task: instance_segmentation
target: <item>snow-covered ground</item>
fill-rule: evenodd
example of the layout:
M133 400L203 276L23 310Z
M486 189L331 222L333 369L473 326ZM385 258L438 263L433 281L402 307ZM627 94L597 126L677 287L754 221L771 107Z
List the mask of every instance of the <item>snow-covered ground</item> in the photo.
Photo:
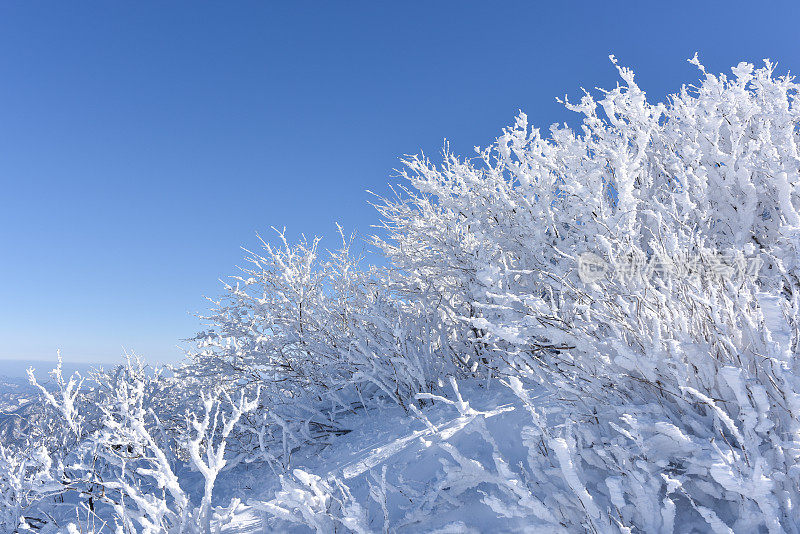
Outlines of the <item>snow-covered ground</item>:
M343 416L338 423L349 432L293 449L289 469L282 473L263 462L238 464L220 473L214 492L215 518L211 525L228 534L275 532L434 532L439 533L532 531L531 513L519 513L529 503L509 489L516 484L525 487L523 465L529 450L521 440L532 420L517 396L500 382L464 381L457 385L443 384L457 400L460 394L463 402L432 398L423 409L414 408L408 413L395 403L387 402ZM112 523L112 517L90 515L70 496L51 510L56 523L103 533ZM198 472L180 471L181 484L190 494L202 493L203 478ZM7 428L11 421L23 422L12 429L24 432L25 406L3 415ZM545 392L532 396L539 407L549 403ZM6 387L12 388L23 379L12 379ZM35 398L30 386L22 386Z
M520 532L531 526L530 518L514 517L513 510L492 500L494 488L484 479L497 473L496 455L515 472L528 453L521 440L522 428L531 422L519 400L509 389L495 382L486 389L483 384L462 384L460 390L471 407L462 413L454 406L439 402L421 411L420 417L408 416L396 405L353 415L343 423L352 425L352 431L344 435L331 437L329 444L298 451L292 459L296 487L275 497L280 488L279 478L266 472L263 465L253 468L239 466L220 480L215 501L226 504L235 495L250 495L250 500L239 505L223 531L236 534L263 532L311 532L311 528L279 519L263 510L263 501L292 510L288 504L294 500L296 514L305 506L307 512L326 509L331 503L324 503L323 488L346 485L354 503L358 503L366 519L363 525L370 532L384 532L384 503L392 532ZM468 459L469 471L464 467L445 475L445 465L457 464L461 454ZM536 402L546 403L546 397L539 397Z

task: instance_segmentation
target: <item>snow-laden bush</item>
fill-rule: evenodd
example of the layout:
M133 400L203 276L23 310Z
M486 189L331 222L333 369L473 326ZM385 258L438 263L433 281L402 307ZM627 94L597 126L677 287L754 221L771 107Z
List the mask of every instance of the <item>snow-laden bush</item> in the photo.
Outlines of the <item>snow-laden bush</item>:
M256 501L251 503L256 510L260 510L287 522L310 527L318 534L335 532L342 527L348 532L359 534L368 534L369 530L365 509L354 499L347 486L334 477L330 480L324 480L320 477L295 468L291 475L280 475L281 488L272 500L265 502Z
M28 527L28 522L36 523L36 518L25 518L26 512L43 498L62 492L62 486L53 476L52 461L45 447L20 446L22 447L6 446L0 444L0 528L4 532L12 532L20 528Z
M234 397L220 390L192 391L192 383L180 385L176 379L164 376L161 369L148 369L140 361L130 361L108 372L94 371L85 379L76 374L67 379L62 375L60 363L51 374L55 381L47 387L40 385L31 369L29 375L31 383L40 390L43 410L38 411L38 421L45 421L53 436L32 436L38 444L12 454L0 445L0 491L3 525L10 531L36 520L35 528L53 531L59 523L51 517L52 508L75 507L106 526L113 519L120 533L210 533L214 515L217 529L227 512L215 513L211 502L217 477L230 461L226 456L227 440L243 415L255 410L259 403L258 396L249 401L242 390ZM198 472L202 481L199 497L191 488L194 478L191 472Z
M178 371L181 376L191 377L205 384L221 384L232 389L260 386L264 408L244 418L238 443L248 460L264 459L289 467L292 450L330 435L348 431L339 426L336 416L363 408L377 396L392 400L405 408L415 401L415 393L429 391L445 370L456 370L458 353L454 351L441 321L417 300L402 298L390 269L361 267L361 257L352 252L353 238L343 237L340 249L322 253L318 247L319 239L290 246L281 232L279 248L264 241L262 254L248 253L248 267L227 286L224 296L214 303L214 314L207 318L212 328L196 336L198 348L192 354L191 363Z
M510 374L549 386L560 397L570 425L564 431L533 427L544 454L571 468L564 472L562 511L564 524L601 531L630 528L654 531L684 530L700 520L716 531L796 531L799 523L800 384L797 373L800 314L800 177L798 85L788 77L776 78L770 63L761 69L740 63L732 78L705 73L698 88L684 88L665 103L650 104L629 69L619 68L624 84L596 99L589 94L567 107L584 115L580 134L566 127L551 127L549 139L529 127L524 114L489 148L470 161L448 155L440 168L421 158L409 159L406 174L411 186L401 200L388 200L380 207L390 238L378 241L394 265L405 273L408 287L427 287L426 304L448 307L444 320L457 315L463 332L475 329L483 360L500 375ZM602 277L581 277L581 263L589 252Z
M694 527L699 521L716 530L793 530L800 519L797 456L800 443L797 363L800 298L800 176L798 87L791 78L773 76L773 64L757 69L743 63L733 69L733 77L711 75L694 59L704 76L697 87L686 87L663 103L649 103L629 69L618 67L624 85L565 106L583 116L580 131L553 125L547 137L529 127L524 113L493 145L466 160L447 153L442 167L418 156L407 160L400 194L377 204L387 234L374 240L389 260L390 269L363 272L341 252L328 262L317 262L316 242L255 255L212 319L218 328L202 338L211 348L195 358L229 375L271 384L270 409L286 403L309 412L295 415L295 430L314 419L336 429L333 414L379 391L410 407L416 393L429 391L441 374L467 371L546 385L563 400L559 409L569 424L561 431L534 424L529 431L541 441L539 462L558 462L562 476L546 482L557 500L559 523L575 528L667 530ZM284 440L289 426L276 410ZM398 334L396 325L415 325Z

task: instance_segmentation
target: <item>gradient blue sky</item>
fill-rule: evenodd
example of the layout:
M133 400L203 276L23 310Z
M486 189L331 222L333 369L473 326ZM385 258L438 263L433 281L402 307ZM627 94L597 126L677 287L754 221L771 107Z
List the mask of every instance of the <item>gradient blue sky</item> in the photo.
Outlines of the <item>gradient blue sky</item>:
M446 137L461 154L490 142L521 108L540 127L572 117L553 100L566 93L578 97L580 87L613 86L617 75L606 57L611 53L636 70L639 84L657 99L698 78L697 71L685 61L697 49L709 70L726 70L741 60L777 59L780 72L800 70L800 3L794 2L387 2L49 2L5 0L0 11L0 358L52 359L58 347L69 361L105 362L119 358L124 346L152 360L175 360L179 339L191 336L200 323L191 314L206 308L203 296L219 294L219 278L233 273L242 256L240 246L255 246L255 232L267 233L270 226L287 226L290 232L332 236L335 221L366 234L375 220L366 189L385 192L399 155L421 151L436 155Z

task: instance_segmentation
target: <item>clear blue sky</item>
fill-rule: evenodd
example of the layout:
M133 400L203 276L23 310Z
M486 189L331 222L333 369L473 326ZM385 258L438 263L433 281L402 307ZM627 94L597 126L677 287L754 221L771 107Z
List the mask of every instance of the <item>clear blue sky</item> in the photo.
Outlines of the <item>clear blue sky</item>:
M117 359L125 346L152 360L176 359L179 340L192 335L199 323L190 313L205 309L204 295L219 294L219 278L233 273L242 256L239 246L254 246L256 231L266 234L270 226L287 226L291 233L332 235L334 221L367 234L375 218L366 189L385 191L399 155L424 151L435 156L446 136L461 154L489 143L521 108L539 127L571 117L553 99L566 93L579 96L579 87L610 86L617 82L607 54L634 68L641 86L658 99L698 74L685 60L697 49L709 70L726 70L741 60L757 62L767 56L779 61L779 71L800 71L800 3L794 2L376 2L49 2L5 0L0 9L0 358L50 359L59 346L68 360L97 362Z

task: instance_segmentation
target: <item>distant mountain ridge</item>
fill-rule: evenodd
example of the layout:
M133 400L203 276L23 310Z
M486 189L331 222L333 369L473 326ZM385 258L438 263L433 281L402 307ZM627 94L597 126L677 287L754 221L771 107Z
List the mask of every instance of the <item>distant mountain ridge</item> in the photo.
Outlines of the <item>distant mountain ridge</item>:
M42 377L56 367L58 361L52 360L7 359L0 359L0 377L15 378L23 378L27 384L27 369L33 366L38 376ZM62 368L65 376L77 371L83 375L93 368L98 367L112 367L120 362L101 363L71 362L63 361Z

